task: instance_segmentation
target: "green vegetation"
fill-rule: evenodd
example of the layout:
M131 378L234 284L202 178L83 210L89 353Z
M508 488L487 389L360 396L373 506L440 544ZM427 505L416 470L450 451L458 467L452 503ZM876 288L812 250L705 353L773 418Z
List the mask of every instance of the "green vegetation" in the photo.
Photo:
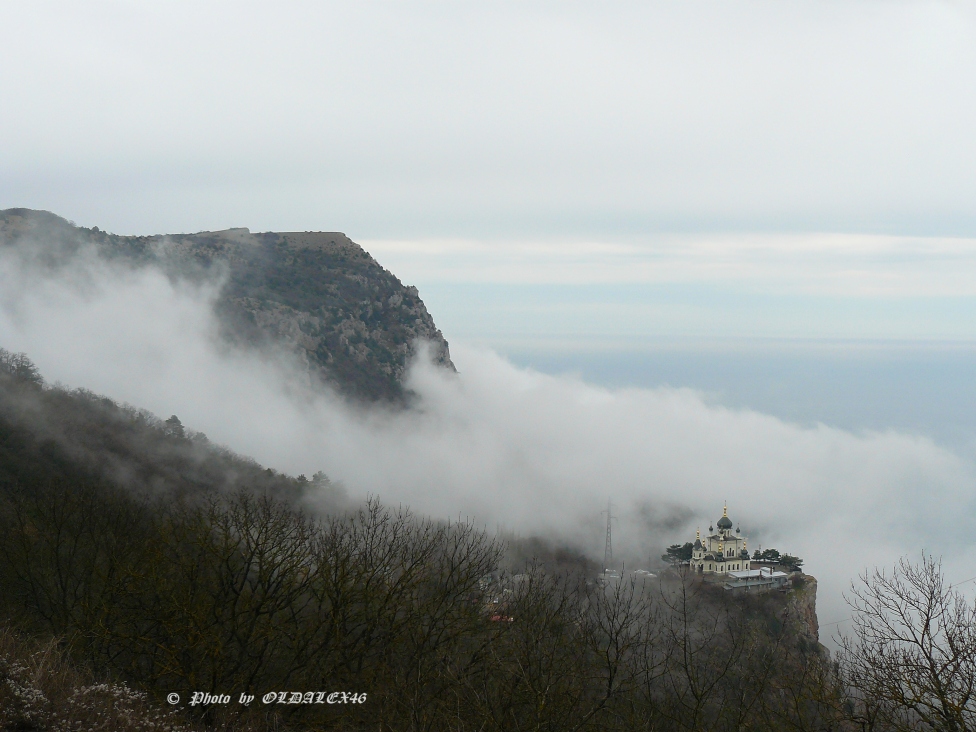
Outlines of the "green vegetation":
M662 560L674 566L680 565L683 562L689 561L692 558L694 546L690 541L682 545L678 544L674 544L667 548L666 553L662 556Z
M753 554L752 559L756 561L762 561L780 564L791 570L801 570L803 563L803 559L789 554L781 554L777 549L766 549L761 551L757 549Z
M791 570L801 570L803 562L801 558L788 554L782 554L779 559L779 562Z

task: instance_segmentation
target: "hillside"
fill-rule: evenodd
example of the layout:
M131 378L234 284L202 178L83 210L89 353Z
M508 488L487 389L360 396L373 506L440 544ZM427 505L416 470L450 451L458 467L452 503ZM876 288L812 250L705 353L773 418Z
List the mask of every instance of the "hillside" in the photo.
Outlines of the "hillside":
M165 421L144 410L121 404L83 389L42 388L39 374L36 380L13 377L9 374L9 361L23 358L0 349L0 492L15 496L36 493L41 487L54 485L122 488L149 499L219 495L246 488L257 493L270 493L291 503L299 502L312 481L284 476L210 442L204 434L185 429L175 416ZM321 473L315 476L317 495L336 495L336 490Z
M371 401L404 401L403 377L418 340L431 342L435 361L453 370L446 340L434 323L415 287L405 286L344 234L323 232L251 233L246 229L155 236L122 236L76 226L52 213L24 209L0 210L0 246L26 246L43 254L46 261L65 260L84 246L92 246L100 255L136 267L160 265L171 277L193 279L223 275L226 281L215 307L225 340L249 348L286 349L299 357L314 378L321 379L351 397Z
M837 699L826 658L809 637L812 600L771 594L736 603L719 588L680 582L670 588L634 581L605 587L585 578L586 560L535 540L515 547L523 561L512 564L503 543L467 522L441 522L384 507L376 500L352 506L324 476L289 478L221 448L180 424L84 391L48 387L26 356L0 352L0 728L61 729L55 717L84 721L106 706L103 729L147 729L176 711L213 730L354 729L576 729L587 730L678 729L781 729L780 721L797 715L787 700L803 695L802 722L809 727L833 723ZM280 689L363 694L361 703L213 709L188 706L191 692L264 694ZM65 670L52 679L30 646L44 648ZM182 695L176 707L164 701L173 691Z

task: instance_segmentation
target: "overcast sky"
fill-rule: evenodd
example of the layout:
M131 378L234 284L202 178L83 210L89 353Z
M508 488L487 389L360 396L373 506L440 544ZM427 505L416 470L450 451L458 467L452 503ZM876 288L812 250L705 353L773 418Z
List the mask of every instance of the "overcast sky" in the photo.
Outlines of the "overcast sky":
M341 229L355 238L601 238L675 230L826 231L976 236L976 14L972 2L574 2L412 3L59 1L1 2L0 203L54 210L76 221L123 233L177 232L240 225L258 229Z
M502 346L512 340L677 337L971 340L976 320L976 4L957 2L764 2L470 3L152 2L135 1L1 3L0 205L49 209L81 224L123 233L168 233L246 226L254 230L340 230L366 245L380 262L420 290L448 336Z

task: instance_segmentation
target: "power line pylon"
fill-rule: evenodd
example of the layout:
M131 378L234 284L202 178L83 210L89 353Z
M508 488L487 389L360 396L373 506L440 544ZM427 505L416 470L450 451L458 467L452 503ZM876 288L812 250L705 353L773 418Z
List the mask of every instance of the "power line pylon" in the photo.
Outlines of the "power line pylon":
M609 568L609 565L612 560L612 521L615 517L612 516L612 504L610 499L608 499L608 507L606 511L607 518L606 537L604 561L604 575Z

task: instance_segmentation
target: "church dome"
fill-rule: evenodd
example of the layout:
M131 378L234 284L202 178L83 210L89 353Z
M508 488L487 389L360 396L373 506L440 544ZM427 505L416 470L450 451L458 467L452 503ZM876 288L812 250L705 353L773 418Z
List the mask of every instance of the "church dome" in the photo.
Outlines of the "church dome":
M718 520L717 525L718 529L731 529L732 525L733 525L731 521L727 516L724 516Z
M695 549L700 549L703 547L702 543L700 539L696 539L694 546Z

